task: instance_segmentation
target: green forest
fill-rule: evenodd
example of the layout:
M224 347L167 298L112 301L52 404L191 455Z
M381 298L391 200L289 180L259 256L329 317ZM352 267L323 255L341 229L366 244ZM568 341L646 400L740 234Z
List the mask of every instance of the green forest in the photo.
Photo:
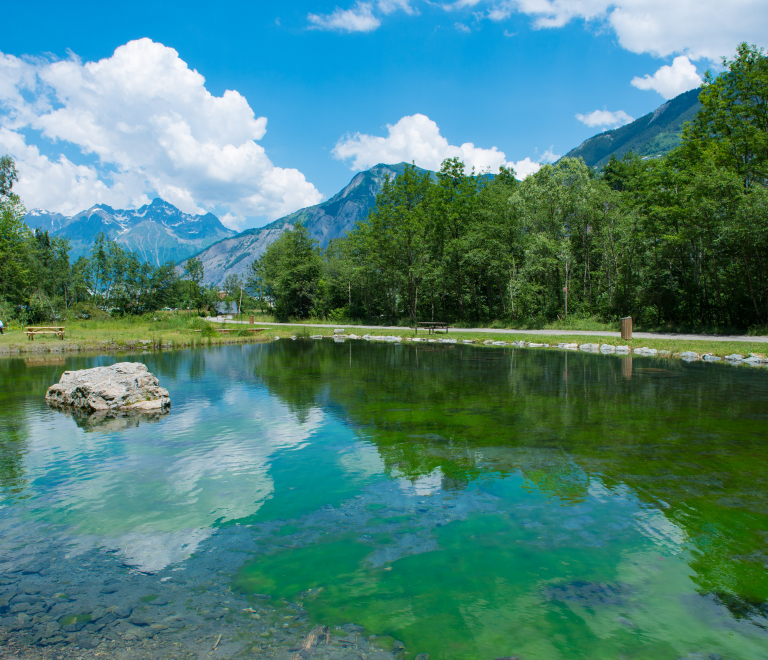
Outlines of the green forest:
M12 189L18 175L12 158L0 160L0 318L32 322L61 318L87 304L119 314L143 314L165 307L210 309L224 289L229 299L238 300L244 286L248 306L257 305L282 320L316 317L338 322L353 320L407 324L420 321L531 326L578 321L609 323L630 315L639 326L765 332L768 323L768 58L762 50L742 43L734 60L723 59L723 74L707 74L700 93L701 111L685 126L682 145L664 157L645 160L630 152L621 161L614 158L598 173L577 159L563 159L518 182L513 171L504 168L496 175L468 172L459 159L446 160L437 175L412 167L385 184L374 209L352 232L321 250L303 225L281 235L250 268L244 283L232 274L220 288L205 287L202 262L191 258L180 276L172 263L154 267L103 236L98 236L91 255L70 263L67 240L32 231L24 223L26 208Z
M279 317L309 315L406 322L429 320L486 323L501 320L514 324L536 325L576 318L611 322L628 315L643 326L754 330L768 327L768 59L762 50L742 44L734 61L724 60L725 73L716 77L708 73L700 92L701 111L685 126L682 145L665 157L645 160L631 152L620 161L613 157L599 174L577 159L564 159L519 182L508 169L495 176L468 173L460 160L446 160L436 177L412 167L385 186L366 222L321 252L301 226L279 238L253 266L248 282L253 293L274 302Z

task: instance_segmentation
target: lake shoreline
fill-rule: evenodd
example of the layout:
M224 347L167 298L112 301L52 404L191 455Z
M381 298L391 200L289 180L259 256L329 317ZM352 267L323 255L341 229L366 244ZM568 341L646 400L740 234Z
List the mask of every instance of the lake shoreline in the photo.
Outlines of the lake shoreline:
M256 344L294 337L308 338L313 335L333 336L335 329L377 336L400 336L403 341L427 338L455 339L460 343L471 340L478 344L488 341L503 341L509 345L548 343L552 345L576 343L580 346L591 343L628 346L630 351L644 348L672 354L695 353L700 356L709 355L720 358L740 353L744 359L753 354L763 357L768 356L768 337L697 335L635 332L631 341L621 341L619 333L600 330L557 330L553 329L521 330L506 328L451 328L447 334L427 335L426 331L416 332L410 327L311 323L279 323L256 319L253 325L247 320L221 316L204 318L161 312L151 319L128 317L67 321L64 340L46 334L30 342L19 325L15 324L0 337L0 358L36 355L88 355L127 352L147 352L239 344ZM203 336L200 330L206 321L223 332L212 336ZM255 328L264 328L261 333L250 333ZM227 333L236 328L243 330L242 337L238 331Z
M387 334L373 335L334 335L332 326L284 325L265 334L247 337L195 338L188 340L140 339L123 341L79 342L48 340L15 344L0 344L0 358L39 358L48 361L55 356L62 358L73 355L139 354L220 346L267 343L281 339L296 340L325 339L375 341L421 345L472 345L493 348L507 347L533 349L551 349L569 352L577 351L594 354L677 359L689 362L698 361L768 368L768 347L759 343L754 344L721 342L703 339L667 341L660 339L649 341L637 338L627 341L596 335L542 335L555 343L530 341L542 337L520 333L525 338L512 341L503 341L503 333L484 332L479 336L473 332L457 330L446 336L426 335L403 336L402 332L382 328ZM318 335L298 336L290 332L298 327L319 329ZM601 343L571 341L572 339L604 339Z

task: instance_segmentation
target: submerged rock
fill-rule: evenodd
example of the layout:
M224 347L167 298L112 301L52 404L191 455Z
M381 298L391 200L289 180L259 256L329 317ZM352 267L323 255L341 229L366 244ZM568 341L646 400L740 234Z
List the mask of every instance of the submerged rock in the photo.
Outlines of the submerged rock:
M141 363L119 363L106 367L98 367L84 370L64 372L59 382L48 389L45 399L49 406L105 415L130 412L139 413L157 413L167 411L170 407L170 400L168 391L160 386L157 378Z

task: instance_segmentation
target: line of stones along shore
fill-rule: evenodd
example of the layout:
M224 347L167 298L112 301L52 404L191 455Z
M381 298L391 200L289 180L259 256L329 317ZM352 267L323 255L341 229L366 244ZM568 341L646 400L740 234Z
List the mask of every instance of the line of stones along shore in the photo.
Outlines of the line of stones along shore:
M510 342L486 340L481 343L487 346L508 346L530 348L554 348L600 354L609 354L651 356L670 358L678 358L688 362L700 360L710 362L725 361L734 364L745 364L755 366L768 365L768 358L752 353L746 357L740 354L730 354L723 358L709 353L700 355L692 351L688 351L677 353L667 350L659 350L645 347L632 349L627 345L617 346L606 344L587 343L583 344L573 343L559 343L555 345L518 340ZM310 339L322 339L330 336L336 341L343 341L347 339L361 339L369 341L381 341L391 343L399 343L403 341L417 343L474 344L480 341L472 339L459 340L450 338L442 338L426 339L415 337L407 337L382 335L378 336L368 334L361 336L353 334L345 334L345 329L335 329L333 335L312 335ZM298 337L294 336L290 338L294 340Z

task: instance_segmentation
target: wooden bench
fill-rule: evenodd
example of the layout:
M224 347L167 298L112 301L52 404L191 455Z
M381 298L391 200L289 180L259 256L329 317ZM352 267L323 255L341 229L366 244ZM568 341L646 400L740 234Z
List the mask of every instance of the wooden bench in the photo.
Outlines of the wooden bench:
M449 325L444 322L418 322L414 329L417 335L419 328L426 329L428 330L428 334L434 334L438 329L442 329L446 333L448 333Z
M53 334L58 336L62 340L64 339L65 327L56 326L52 327L27 327L24 331L30 341L33 341L36 335Z

